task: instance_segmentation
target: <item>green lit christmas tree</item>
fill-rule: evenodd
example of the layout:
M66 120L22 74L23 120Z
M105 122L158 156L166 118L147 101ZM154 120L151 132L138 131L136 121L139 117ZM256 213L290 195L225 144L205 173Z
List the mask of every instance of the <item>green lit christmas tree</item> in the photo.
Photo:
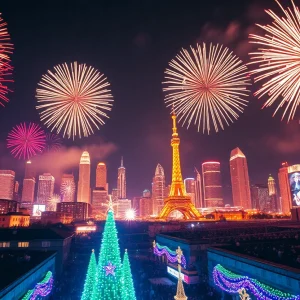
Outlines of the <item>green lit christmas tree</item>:
M84 288L82 295L81 300L90 300L91 296L92 298L94 285L97 269L97 266L95 254L93 249L92 251L88 267Z
M92 300L119 300L121 299L120 295L122 295L122 280L121 259L119 246L118 241L117 232L114 217L113 207L111 199L104 229L100 252L99 257L97 269L97 274L95 280Z
M136 300L135 291L131 272L130 263L128 255L127 250L125 250L123 261L122 270L122 277L123 289L122 300Z

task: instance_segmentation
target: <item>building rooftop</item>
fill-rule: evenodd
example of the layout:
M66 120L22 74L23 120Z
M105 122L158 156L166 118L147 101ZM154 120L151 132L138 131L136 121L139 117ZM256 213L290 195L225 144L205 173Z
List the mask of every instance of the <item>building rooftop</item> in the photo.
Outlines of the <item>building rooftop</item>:
M170 232L159 234L157 235L161 237L188 244L231 244L237 241L248 241L246 242L277 239L281 241L290 238L294 238L295 235L299 234L299 241L300 239L300 228L298 227L294 228L291 226L282 227L274 225L270 225L255 223L257 224L245 222L243 224L236 222L229 222L221 223L219 222L214 224L194 223L190 224L186 231Z
M266 263L295 272L300 274L300 238L294 238L285 239L257 241L253 242L239 242L233 245L223 246L215 246L210 249L215 249L220 251L235 255L256 261Z
M231 152L230 157L230 161L236 158L245 158L245 157L244 153L239 149L241 148L236 147L238 148L233 149Z
M65 239L72 236L73 234L74 233L66 230L62 230L58 228L19 228L15 229L7 228L1 228L0 231L0 241L13 241L20 240L24 241L37 240L52 240L59 239L57 240Z
M2 290L11 284L16 280L21 277L47 259L54 255L57 252L51 251L44 252L40 251L27 251L21 250L23 251L6 251L0 253L0 270L3 270L0 273L0 291Z
M30 216L30 214L25 214L22 212L9 212L5 214L1 214L0 216L3 215L9 216L10 215L14 216L18 215L23 216Z

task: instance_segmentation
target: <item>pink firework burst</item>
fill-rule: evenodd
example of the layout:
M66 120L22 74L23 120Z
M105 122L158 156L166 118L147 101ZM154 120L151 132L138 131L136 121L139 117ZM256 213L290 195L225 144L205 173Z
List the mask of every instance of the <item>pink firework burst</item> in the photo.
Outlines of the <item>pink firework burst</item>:
M16 158L21 159L27 159L40 153L44 150L46 143L46 137L44 131L40 127L40 126L34 123L29 123L29 126L25 123L21 123L15 126L8 135L7 142L7 146L10 150L12 155Z
M62 145L62 140L58 135L51 133L46 133L46 146L45 150L48 152L53 151L59 151L61 149Z
M7 94L11 91L8 87L7 84L11 82L13 82L13 80L9 78L12 73L13 68L10 64L10 55L12 54L13 50L13 46L10 42L10 36L7 30L7 25L2 18L0 12L0 105L4 107L4 103L9 101Z

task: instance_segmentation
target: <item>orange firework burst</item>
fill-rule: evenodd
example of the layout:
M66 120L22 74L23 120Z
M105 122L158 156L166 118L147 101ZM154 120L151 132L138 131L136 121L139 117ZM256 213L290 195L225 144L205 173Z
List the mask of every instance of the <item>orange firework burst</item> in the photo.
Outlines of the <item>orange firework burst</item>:
M63 136L67 135L68 138L77 136L81 137L82 135L86 137L92 134L95 128L99 129L99 125L104 125L104 118L109 118L105 111L110 111L112 106L113 98L110 92L107 88L110 84L106 81L106 77L95 69L84 64L79 64L75 62L69 65L66 64L54 66L54 72L50 71L45 75L44 74L39 84L36 95L37 101L41 104L36 107L40 112L40 117L47 127L51 127L51 130L56 129L57 133L63 131Z
M300 71L300 14L299 10L292 1L293 8L284 9L278 1L277 2L285 16L278 16L271 10L266 10L267 14L272 17L273 21L271 25L257 25L265 31L265 36L250 34L251 42L260 46L256 52L249 53L253 61L249 64L255 64L259 66L250 73L257 75L254 82L260 81L264 81L263 85L255 94L260 98L265 95L269 98L263 106L263 108L278 104L274 114L275 115L280 108L284 108L282 119L287 117L287 121L292 120L300 103L300 83L299 79Z
M224 122L228 125L236 119L243 110L247 103L246 97L249 93L246 86L250 84L246 66L242 62L242 61L226 48L218 45L214 46L210 45L208 49L204 43L202 47L197 44L196 48L190 47L190 50L183 49L169 64L169 68L165 70L165 80L163 89L166 93L165 102L168 106L174 105L175 110L183 124L187 123L188 128L192 122L197 126L198 132L202 126L203 134L207 129L208 135L210 132L210 127L212 123L216 132L218 132L219 125L224 130Z

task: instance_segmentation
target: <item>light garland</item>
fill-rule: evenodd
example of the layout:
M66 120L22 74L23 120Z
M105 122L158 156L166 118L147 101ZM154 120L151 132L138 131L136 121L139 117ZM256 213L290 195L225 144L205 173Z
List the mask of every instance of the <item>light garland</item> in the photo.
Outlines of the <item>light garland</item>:
M48 271L45 276L43 280L41 282L37 283L34 289L28 290L28 292L23 296L22 300L33 300L37 299L38 296L43 297L45 297L50 294L51 291L53 286L53 276L51 271Z
M159 256L166 255L168 261L173 263L177 262L177 255L176 251L172 251L171 249L166 246L162 246L159 244L155 242L153 244L153 251L155 255ZM181 263L184 268L186 268L186 259L184 255L182 255L181 258Z
M214 267L213 271L213 275L214 283L222 290L232 294L237 293L243 288L247 288L257 299L261 299L266 300L264 299L281 300L300 300L300 295L293 295L289 293L282 292L267 285L262 283L255 279L249 277L236 274L226 269L219 264Z

